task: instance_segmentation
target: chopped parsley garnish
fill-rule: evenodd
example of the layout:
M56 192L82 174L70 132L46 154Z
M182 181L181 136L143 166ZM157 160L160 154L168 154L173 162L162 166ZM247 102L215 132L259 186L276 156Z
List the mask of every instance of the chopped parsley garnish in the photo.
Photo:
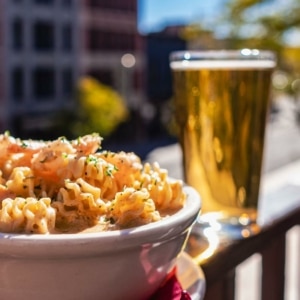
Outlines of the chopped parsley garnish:
M98 158L95 157L91 155L90 155L86 158L86 162L89 163L94 163L95 167L97 165L99 161Z
M111 165L108 165L105 171L105 173L106 175L111 177L115 171L118 171L118 169L115 165L109 164Z
M28 146L28 144L24 141L22 141L21 146L23 148L27 148Z

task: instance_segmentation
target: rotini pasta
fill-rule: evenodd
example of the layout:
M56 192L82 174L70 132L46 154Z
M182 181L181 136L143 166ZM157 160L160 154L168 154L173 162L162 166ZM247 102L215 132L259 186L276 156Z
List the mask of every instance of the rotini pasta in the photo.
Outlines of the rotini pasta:
M148 163L143 164L138 156L133 153L115 152L101 150L101 137L97 134L87 135L71 141L61 137L53 141L20 140L5 133L0 136L0 232L49 233L67 233L80 232L88 230L111 230L136 226L158 221L182 207L186 203L181 180L171 180L166 170L161 168L157 162L152 165Z

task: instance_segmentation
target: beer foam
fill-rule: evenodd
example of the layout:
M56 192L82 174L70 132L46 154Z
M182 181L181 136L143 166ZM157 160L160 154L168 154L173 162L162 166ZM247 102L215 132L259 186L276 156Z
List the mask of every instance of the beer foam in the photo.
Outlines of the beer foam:
M274 61L268 60L217 60L219 61L213 60L196 60L194 61L185 60L181 61L174 61L170 63L171 68L176 70L201 69L265 69L274 68L276 64Z

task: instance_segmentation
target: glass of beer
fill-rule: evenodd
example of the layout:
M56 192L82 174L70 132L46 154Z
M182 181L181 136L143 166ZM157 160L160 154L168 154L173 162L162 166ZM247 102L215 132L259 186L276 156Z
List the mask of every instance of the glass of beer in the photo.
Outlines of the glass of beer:
M253 234L259 231L258 212L259 191L264 147L264 136L270 100L271 76L276 64L276 59L273 52L250 49L240 50L184 51L170 53L170 66L172 71L174 96L174 108L175 118L178 128L178 135L182 150L185 182L197 189L202 199L202 212L197 226L214 228L224 234L234 238L242 238Z

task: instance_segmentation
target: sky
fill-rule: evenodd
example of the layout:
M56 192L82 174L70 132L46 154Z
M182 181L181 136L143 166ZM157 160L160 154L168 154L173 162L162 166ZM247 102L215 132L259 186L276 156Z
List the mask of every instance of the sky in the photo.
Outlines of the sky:
M143 34L162 30L167 25L188 24L201 19L208 18L212 18L215 13L220 11L221 4L225 0L190 0L186 1L182 0L138 0L139 10L138 19L139 27L139 31Z

